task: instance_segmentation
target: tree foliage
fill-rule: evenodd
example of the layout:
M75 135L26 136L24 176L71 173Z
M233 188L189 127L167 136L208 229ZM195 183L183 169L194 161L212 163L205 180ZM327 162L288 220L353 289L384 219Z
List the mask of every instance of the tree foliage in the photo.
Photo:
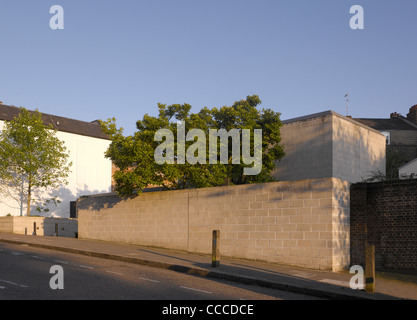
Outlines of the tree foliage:
M60 141L56 136L56 132L51 125L47 126L43 123L41 114L37 110L32 114L24 108L21 108L19 115L11 121L5 122L5 126L0 135L0 190L3 194L11 197L22 204L21 201L25 200L27 207L27 215L30 216L31 202L42 200L33 197L35 191L45 190L49 188L53 189L67 183L66 179L69 173L71 163L68 163L68 154L64 142ZM52 200L55 204L59 201L55 198L46 200L49 204Z
M204 106L198 113L191 113L191 106L187 104L176 104L170 105L158 104L159 115L155 117L147 114L136 123L137 131L131 136L123 136L123 128L118 129L114 118L102 123L102 128L111 137L112 142L106 154L118 168L113 177L116 183L116 190L123 196L131 195L149 186L162 186L168 189L196 188L235 184L242 184L274 181L270 174L275 166L275 162L284 156L283 148L280 144L280 129L282 125L280 118L280 114L270 109L256 109L262 103L258 96L254 95L235 103L231 106L210 109ZM249 165L241 161L237 164L232 162L232 140L228 139L228 163L215 163L203 162L192 163L179 161L178 150L182 147L178 133L179 123L185 126L185 132L195 129L201 129L205 136L204 145L209 146L209 129L239 130L240 138L240 148L242 143L242 129L262 129L262 168L258 175L245 175L243 169ZM158 164L155 160L155 151L162 142L155 140L155 134L162 129L167 129L172 132L175 139L174 145L176 153L172 156L172 163ZM202 150L195 150L195 144L201 138L196 137L185 141L185 150L193 155L209 159L209 148L205 148L205 155L198 154ZM254 154L253 134L251 140L251 154ZM217 148L221 148L220 143Z

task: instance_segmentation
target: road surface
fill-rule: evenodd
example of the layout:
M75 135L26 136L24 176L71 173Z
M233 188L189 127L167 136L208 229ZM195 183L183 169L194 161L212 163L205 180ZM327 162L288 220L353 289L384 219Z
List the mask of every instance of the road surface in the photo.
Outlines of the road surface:
M277 300L312 300L317 298L277 290L225 281L202 278L172 271L133 264L31 247L24 245L1 244L0 243L0 300L111 300Z

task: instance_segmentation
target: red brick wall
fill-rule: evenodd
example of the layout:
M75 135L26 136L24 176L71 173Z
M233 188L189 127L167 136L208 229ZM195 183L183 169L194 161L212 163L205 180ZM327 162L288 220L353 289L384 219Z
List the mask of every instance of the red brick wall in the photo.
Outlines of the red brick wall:
M414 106L410 108L409 114L407 116L408 120L409 120L417 124L417 105L414 105Z
M350 236L351 250L351 265L358 264L364 266L364 253L366 240L371 245L375 245L376 257L376 269L383 271L400 271L417 273L417 180L396 180L396 181L373 183L359 183L351 186Z

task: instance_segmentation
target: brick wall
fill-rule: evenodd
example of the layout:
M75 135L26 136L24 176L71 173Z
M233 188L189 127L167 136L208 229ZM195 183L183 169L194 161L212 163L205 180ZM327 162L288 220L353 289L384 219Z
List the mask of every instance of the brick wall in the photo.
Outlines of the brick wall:
M320 179L198 189L144 193L134 199L120 199L115 195L91 196L78 199L79 237L83 238L176 249L198 253L211 254L212 230L221 230L221 255L226 256L326 270L336 270L349 266L349 183L333 178Z
M411 107L408 114L407 115L407 119L411 121L416 124L417 124L417 105L415 105Z
M350 234L351 246L351 265L358 264L364 266L364 251L366 240L370 245L375 245L376 255L376 268L380 270L410 271L417 272L417 180L398 180L394 181L367 184L365 183L351 185L351 205L350 220L351 230Z

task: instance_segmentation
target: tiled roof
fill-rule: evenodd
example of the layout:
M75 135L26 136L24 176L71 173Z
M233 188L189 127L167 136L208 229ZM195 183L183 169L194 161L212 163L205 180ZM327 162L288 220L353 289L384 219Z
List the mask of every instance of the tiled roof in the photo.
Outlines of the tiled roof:
M109 140L108 136L104 134L100 126L96 122L92 123L48 114L42 113L41 112L43 121L47 125L52 124L53 128L59 131L97 138L102 139ZM0 104L0 120L8 121L12 120L17 117L20 112L20 108L17 107Z
M417 130L417 125L415 125L411 123L406 119L400 116L399 117L395 117L388 119L353 119L375 129L379 131L390 130Z

